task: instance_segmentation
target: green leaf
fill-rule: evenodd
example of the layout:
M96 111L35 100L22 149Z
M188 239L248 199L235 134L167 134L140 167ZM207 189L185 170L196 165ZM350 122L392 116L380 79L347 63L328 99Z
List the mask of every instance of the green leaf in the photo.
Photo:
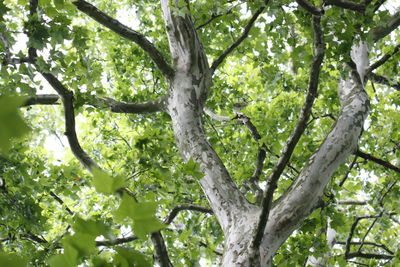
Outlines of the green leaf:
M133 229L136 235L140 238L145 239L147 234L157 231L166 226L155 217L155 213L157 208L157 203L153 202L144 202L138 203L132 198L128 194L123 194L122 200L119 208L115 211L115 215L116 219L121 221L127 217L131 218L133 221Z
M6 254L8 253L0 253L0 266L9 267L26 267L28 262L27 260L20 256L14 253Z
M11 146L10 139L20 137L28 133L30 129L23 120L19 114L18 109L23 103L26 99L22 97L10 96L0 96L0 151L2 153L7 154Z
M49 261L50 266L58 266L62 263L66 266L75 266L80 262L82 258L91 254L96 251L95 240L95 236L89 234L78 232L71 236L64 237L61 243L65 253L59 255L53 256Z
M70 262L68 257L64 254L57 254L59 255L55 255L49 258L48 262L50 266L51 267L68 267L76 265L75 259L73 262ZM76 259L76 255L74 258ZM77 256L77 253L76 254Z
M75 232L84 233L96 237L103 234L108 230L106 225L102 222L98 222L93 220L85 220L81 218L77 217L75 219L75 224L73 225L73 229Z
M57 10L63 9L64 5L64 0L53 0L55 6Z
M204 175L204 173L200 171L200 164L195 162L194 162L192 158L190 158L188 162L184 165L183 169L185 173L195 178L201 179Z
M105 172L100 170L96 168L93 168L93 184L97 192L99 192L107 195L115 193L118 190L124 187L125 183L125 181L123 177L112 177Z
M113 260L114 266L127 267L135 266L146 267L150 267L151 265L144 255L141 253L135 250L123 248L122 247L118 247L114 249L117 251L117 254L115 255Z

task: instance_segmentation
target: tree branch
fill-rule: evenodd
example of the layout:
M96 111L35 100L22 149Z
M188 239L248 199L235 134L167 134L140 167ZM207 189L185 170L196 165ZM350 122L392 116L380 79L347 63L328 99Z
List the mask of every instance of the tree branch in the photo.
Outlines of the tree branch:
M243 3L240 3L236 4L227 10L225 13L221 14L216 14L218 15L212 14L211 18L207 20L207 21L200 25L196 27L196 30L198 30L205 26L209 24L214 20L222 16L229 14L231 14L233 9L239 5Z
M169 224L173 221L180 211L187 210L198 211L200 212L212 214L213 213L212 209L211 209L207 207L199 206L191 204L180 204L173 208L168 217L166 218L165 219L163 223L168 225Z
M357 257L361 258L376 259L392 259L396 256L392 255L383 254L367 253L357 252L353 252L348 254L347 253L346 259L354 258Z
M78 0L73 2L73 3L78 9L92 18L104 26L118 34L123 37L135 43L141 47L150 57L154 62L163 74L169 79L173 78L174 71L170 65L166 61L164 57L160 51L143 35L126 26L118 21L112 18L98 9L94 6L87 2L82 0Z
M259 8L253 15L245 27L243 32L241 36L228 48L213 62L210 68L211 75L214 75L213 74L218 67L230 53L244 41L247 37L252 27L259 16L264 10L269 1L270 0L266 0L264 5Z
M368 201L351 200L338 200L337 203L339 205L367 205L368 203Z
M370 30L368 34L369 34L374 42L376 42L385 37L398 27L400 24L400 11L399 11L395 13L387 23L383 26L379 26Z
M366 9L367 5L372 1L368 1L368 0L361 3L356 3L351 1L343 0L326 0L325 3L327 5L331 5L355 11L362 13L364 13Z
M25 107L33 105L51 105L58 104L57 101L58 101L60 97L58 95L54 94L44 94L40 95L30 96L27 97L25 103L21 106Z
M310 13L317 16L321 16L323 14L323 10L319 8L318 8L311 4L306 0L296 0L297 4L303 8Z
M386 251L391 254L393 254L395 253L386 246L382 244L378 244L373 242L359 242L353 241L349 243L352 245L360 245L362 244L377 247L382 249ZM335 241L335 244L346 245L346 241Z
M372 72L367 75L368 79L375 83L385 85L391 87L392 87L397 90L400 91L400 82L391 81L390 79L382 75L380 75Z
M376 0L378 1L374 4L374 8L373 11L376 12L381 6L382 5L387 1L385 0Z
M383 56L369 67L366 71L367 75L370 71L371 72L382 65L389 60L392 56L398 52L400 48L400 44L399 44L394 47L393 51L388 53Z
M203 112L210 117L215 120L220 121L228 121L233 120L228 116L222 116L215 113L210 109L206 107L204 107Z
M190 204L182 204L175 206L170 213L164 220L163 224L171 224L178 214L180 212L184 210L189 210L212 214L213 212L211 208ZM132 237L120 238L113 240L100 241L96 241L96 245L99 246L112 246L130 242L139 239L135 236L130 236Z
M82 148L79 143L75 128L75 122L74 107L73 103L74 99L73 92L68 90L53 74L48 73L40 72L47 81L60 96L62 100L64 108L65 126L65 134L67 137L71 150L77 159L90 171L93 167L100 168L90 157Z
M290 137L282 153L267 182L267 187L262 203L262 213L261 211L259 222L253 242L253 247L258 248L264 235L264 232L268 219L274 192L277 187L277 183L284 169L288 163L291 156L307 125L307 122L310 116L312 107L317 94L319 79L319 74L321 69L325 51L325 44L323 40L323 35L320 22L320 17L314 16L313 19L314 41L314 56L311 68L308 86L308 93L300 114L297 124Z
M157 100L139 103L118 101L114 99L106 97L107 98L93 98L96 101L84 103L94 107L101 108L105 106L109 108L111 112L120 113L130 113L137 114L157 112L163 111L165 108L167 97L165 96ZM51 105L56 104L59 99L59 96L54 94L42 94L44 95L29 96L23 106L40 105Z
M157 266L164 267L171 267L173 266L169 258L167 249L165 245L165 242L160 231L151 234L151 239L153 243L154 247L154 262L155 262Z
M374 156L370 154L363 152L358 149L355 153L355 155L364 159L369 160L378 164L382 166L397 172L400 173L400 167L395 166L389 162L385 161Z
M341 181L340 181L339 185L340 187L343 186L343 185L347 179L351 171L356 164L357 162L358 156L355 156L348 169L345 175Z
M64 201L60 198L52 191L50 191L50 194L60 205L65 206L65 210L71 215L75 214L70 210L68 206L65 205Z
M139 239L138 237L134 236L129 236L131 237L122 238L118 238L114 240L108 240L100 241L96 241L96 246L113 246L123 244L134 241Z
M44 72L39 70L39 68L36 64L37 52L35 48L29 46L28 50L29 58L36 67L38 71L47 81L53 88L58 94L61 98L64 107L65 127L65 134L67 137L71 150L77 159L90 171L94 167L100 168L86 153L82 148L79 143L75 129L75 120L73 100L74 101L73 92L68 90L53 74ZM38 0L30 0L30 15L31 17L37 13L38 4ZM28 32L28 37L31 38L31 32Z

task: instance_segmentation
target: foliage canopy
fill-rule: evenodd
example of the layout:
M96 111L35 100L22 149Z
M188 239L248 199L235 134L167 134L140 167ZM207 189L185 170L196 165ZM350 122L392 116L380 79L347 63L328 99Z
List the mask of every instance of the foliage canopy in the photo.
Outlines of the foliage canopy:
M25 266L28 261L34 266L75 266L83 263L87 266L152 266L152 256L164 241L171 261L175 266L218 265L223 251L224 235L198 182L204 175L197 160L183 161L175 140L171 119L162 106L169 91L168 77L172 71L163 63L172 61L160 3L154 0L90 1L97 9L135 30L115 33L113 21L105 17L101 25L90 17L85 1L45 0L1 0L0 5L0 54L1 58L0 87L0 266ZM390 23L399 24L399 1L352 1L349 9L336 4L347 1L310 1L310 5L324 7L321 25L325 47L325 55L319 76L318 93L305 129L277 185L274 198L282 196L333 127L342 109L337 91L339 80L347 75L351 48L354 42L363 41L374 47L368 52L372 68L365 87L371 101L371 109L356 150L336 171L323 196L322 203L281 246L274 258L275 266L304 266L310 256L323 258L329 250L328 266L356 266L356 262L370 266L400 263L399 226L400 93L399 60L400 31L395 27L383 36L382 29ZM180 1L171 11L177 17L191 16L209 62L214 62L227 50L230 55L217 65L204 109L203 126L209 142L248 201L257 203L259 195L250 182L263 156L256 185L264 187L299 119L309 83L311 66L314 59L312 13L298 4L306 1L271 1L265 6L264 1L198 1ZM336 235L336 245L330 250L326 240L328 217ZM253 24L248 24L257 12L261 14ZM226 50L241 38L240 46ZM161 60L152 48L163 54Z

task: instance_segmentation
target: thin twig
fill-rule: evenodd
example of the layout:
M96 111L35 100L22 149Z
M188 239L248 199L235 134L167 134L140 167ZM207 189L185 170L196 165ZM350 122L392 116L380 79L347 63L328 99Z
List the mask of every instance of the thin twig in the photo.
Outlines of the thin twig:
M260 7L253 15L245 27L241 36L228 48L213 62L210 68L210 71L211 75L213 74L218 67L230 53L244 41L247 37L252 27L257 19L264 10L269 1L270 0L266 0L263 6Z
M118 34L123 37L135 43L141 47L150 57L154 62L163 74L168 78L172 78L174 74L174 70L166 61L162 54L145 36L138 32L128 27L104 13L91 4L83 0L79 0L72 2L78 9L92 18L104 26Z
M400 172L400 167L398 167L392 164L391 163L378 158L370 154L364 152L358 149L355 153L358 157L368 160L369 160L382 166L397 172Z
M306 128L307 124L315 98L316 99L319 80L319 76L325 52L325 44L323 40L323 35L320 22L321 18L314 15L313 19L314 41L314 56L312 64L308 86L308 93L297 123L282 153L267 182L267 187L262 203L262 210L252 245L254 249L258 248L264 235L264 230L266 226L272 201L274 192L277 187L277 183L295 148Z
M50 195L60 204L65 207L65 210L71 215L75 214L70 210L68 206L65 205L64 201L60 198L52 191L50 191Z

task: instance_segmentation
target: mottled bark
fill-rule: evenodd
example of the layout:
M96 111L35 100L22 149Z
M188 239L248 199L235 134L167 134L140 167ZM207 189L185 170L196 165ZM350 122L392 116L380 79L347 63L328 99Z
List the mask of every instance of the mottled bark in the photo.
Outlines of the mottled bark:
M189 15L183 16L175 16L168 5L168 0L162 0L163 13L170 45L170 49L174 62L175 74L169 82L170 86L170 96L168 100L168 110L172 120L176 141L184 160L192 159L200 164L201 170L206 175L199 181L209 200L210 204L226 234L241 217L241 213L248 212L252 207L240 192L231 178L224 165L207 140L203 127L202 116L203 106L209 90L211 81L210 72L206 56L193 24ZM176 1L175 6L179 7Z

